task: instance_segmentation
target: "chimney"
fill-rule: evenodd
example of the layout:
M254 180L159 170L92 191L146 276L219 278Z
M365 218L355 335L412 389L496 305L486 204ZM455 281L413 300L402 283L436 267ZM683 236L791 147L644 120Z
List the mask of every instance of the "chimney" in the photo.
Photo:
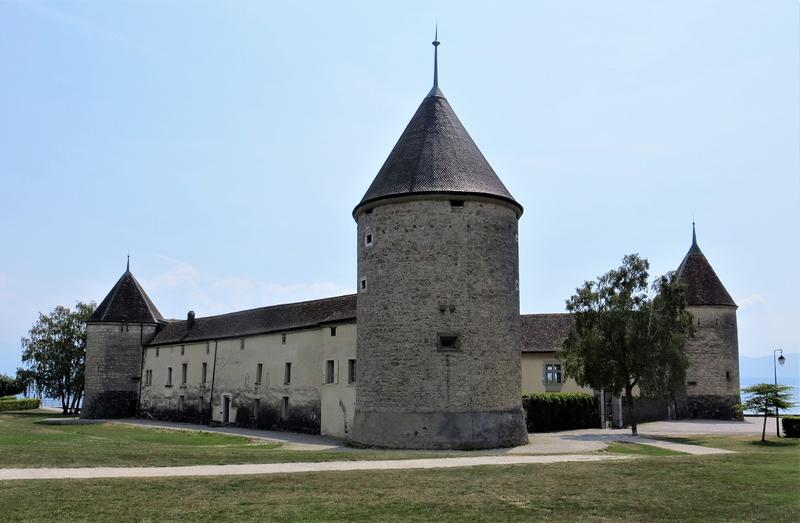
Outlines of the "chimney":
M195 312L193 311L189 311L187 315L187 331L189 331L193 328L195 321Z

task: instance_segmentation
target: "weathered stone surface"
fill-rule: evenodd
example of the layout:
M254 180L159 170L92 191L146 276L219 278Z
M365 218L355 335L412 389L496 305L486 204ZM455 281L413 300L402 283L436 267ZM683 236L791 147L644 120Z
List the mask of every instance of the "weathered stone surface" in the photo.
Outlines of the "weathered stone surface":
M517 225L516 209L494 200L468 196L454 207L446 196L390 200L358 216L358 302L357 357L359 361L353 440L364 444L424 448L483 448L522 444L527 440L521 403ZM440 335L458 335L455 351L440 348ZM401 444L404 438L416 432L413 443Z
M113 323L88 323L87 328L87 338L85 380L85 393L81 417L86 419L128 417L135 415L140 386L142 353L142 345L150 340L155 333L157 325L147 324Z

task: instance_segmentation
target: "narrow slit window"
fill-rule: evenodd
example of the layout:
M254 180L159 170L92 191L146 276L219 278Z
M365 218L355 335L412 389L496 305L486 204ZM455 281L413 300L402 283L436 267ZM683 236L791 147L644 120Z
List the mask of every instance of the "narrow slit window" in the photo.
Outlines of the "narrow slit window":
M360 284L360 289L362 290L366 290L367 287L367 283L366 279L361 279Z
M167 377L166 386L171 387L172 385L172 377L173 371L172 367L168 367L167 372Z
M281 411L281 419L284 420L288 419L289 413L289 397L287 396L283 396L282 398Z
M206 385L207 381L207 372L208 366L207 362L203 362L202 364L201 383Z
M325 369L325 384L334 384L335 375L335 360L326 360Z
M188 368L188 364L183 362L181 370L181 383L182 385L186 385L187 381Z
M255 380L255 384L257 385L261 384L262 380L263 368L263 363L258 363L257 366Z
M284 377L284 384L288 386L291 382L291 376L292 366L291 362L286 362L285 364Z
M356 382L356 359L348 359L348 384L352 384Z
M284 334L282 334L281 343L285 345L287 340L287 336L284 332Z
M365 245L369 246L373 244L373 236L370 232L370 234L366 234L365 239Z

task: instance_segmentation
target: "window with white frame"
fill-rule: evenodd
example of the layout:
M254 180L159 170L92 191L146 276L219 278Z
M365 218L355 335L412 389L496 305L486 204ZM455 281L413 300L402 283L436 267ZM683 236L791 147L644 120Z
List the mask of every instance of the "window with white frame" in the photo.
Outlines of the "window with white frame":
M562 367L560 363L546 363L544 370L544 378L546 384L558 384L562 383Z

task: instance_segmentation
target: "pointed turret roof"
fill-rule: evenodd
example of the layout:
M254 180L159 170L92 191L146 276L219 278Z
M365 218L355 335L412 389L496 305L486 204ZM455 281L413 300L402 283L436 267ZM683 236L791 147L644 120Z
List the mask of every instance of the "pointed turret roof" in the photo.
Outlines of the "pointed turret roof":
M142 287L130 271L130 265L129 260L125 272L120 278L89 319L88 322L118 322L141 323L163 323L164 319Z
M722 306L736 306L736 304L724 286L697 244L695 227L693 222L692 245L677 270L677 279L688 286L687 298L689 306L715 305Z
M437 53L435 57L434 85L413 116L364 196L353 212L354 216L364 206L379 200L416 194L427 194L480 195L503 200L511 204L522 214L522 207L513 197L494 171L457 117L438 85L438 39L433 43Z

